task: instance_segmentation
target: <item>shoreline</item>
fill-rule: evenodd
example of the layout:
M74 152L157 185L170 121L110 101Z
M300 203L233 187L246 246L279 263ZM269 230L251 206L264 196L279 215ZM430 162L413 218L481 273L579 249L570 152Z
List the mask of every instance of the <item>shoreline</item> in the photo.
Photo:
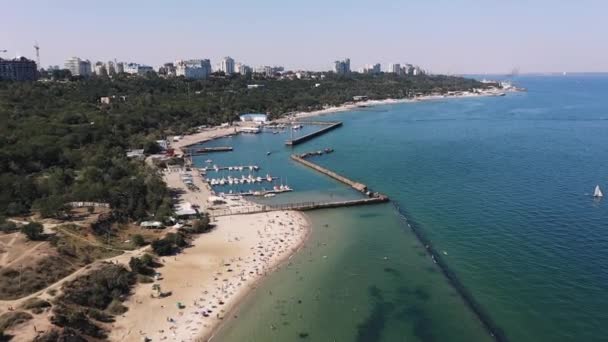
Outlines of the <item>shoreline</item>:
M482 97L494 97L509 93L519 92L522 90L512 89L497 89L486 90L482 89L477 92L462 92L455 94L437 95L439 94L418 96L413 98L389 98L381 100L369 100L358 102L347 102L340 105L333 106L329 106L325 108L311 111L304 111L296 112L268 122L269 123L283 123L305 118L329 115L346 111L375 106L408 103L412 103L441 100ZM170 146L178 150L184 155L184 149L213 140L236 134L238 134L238 129L234 125L229 127L216 126L205 129L199 132L183 136L177 141L171 141Z
M412 98L402 98L398 99L394 98L390 98L381 100L369 100L358 102L348 102L340 105L327 107L322 109L307 112L305 111L297 112L282 118L274 120L274 122L286 122L305 118L328 115L361 108L383 105L424 102L429 101L467 98L484 97L493 97L510 92L519 92L515 90L494 89L492 90L483 90L480 92L463 92L459 94L435 95L429 95L419 96Z
M237 319L235 314L238 313L242 303L248 298L254 294L254 293L270 275L284 266L289 262L289 260L304 248L312 233L312 224L309 217L304 212L299 212L306 222L306 232L299 244L294 248L290 254L286 255L272 267L267 275L260 277L253 282L249 288L249 291L244 292L240 297L235 299L234 305L227 311L225 316L227 319L217 323L217 324L208 334L197 337L195 341L200 342L211 342L215 336L228 324L231 318Z
M305 245L310 235L311 228L309 219L303 213L292 211L279 211L267 213L244 215L235 215L218 218L217 226L210 232L197 237L184 252L175 256L163 257L163 267L156 270L165 278L158 281L164 291L172 291L171 295L164 298L150 298L152 284L138 284L125 304L130 309L118 318L112 327L109 340L138 341L145 337L155 340L191 340L204 341L212 339L224 321L231 317L242 301L268 275L280 267Z

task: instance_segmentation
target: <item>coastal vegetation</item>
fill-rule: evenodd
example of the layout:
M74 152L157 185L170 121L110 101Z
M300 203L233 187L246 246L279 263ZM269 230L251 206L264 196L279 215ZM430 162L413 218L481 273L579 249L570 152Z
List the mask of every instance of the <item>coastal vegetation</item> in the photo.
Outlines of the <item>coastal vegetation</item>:
M327 75L324 79L304 80L249 79L244 77L215 77L208 80L162 79L157 77L135 78L128 77L83 79L70 82L40 82L30 83L0 82L0 142L3 147L0 151L0 216L29 215L32 209L42 217L65 218L69 213L65 204L72 201L90 201L110 204L114 220L123 221L144 219L153 215L161 219L171 214L171 201L169 192L157 171L142 162L128 159L124 151L133 148L140 148L150 153L158 151L156 139L190 132L196 126L218 124L235 120L238 114L245 112L264 112L275 118L289 112L314 110L330 105L338 105L352 100L353 96L364 95L371 99L404 98L419 93L444 92L482 88L487 86L474 80L457 77L424 75L404 78L388 75L354 75L350 78ZM100 97L112 98L109 104L100 104ZM247 85L254 83L261 87L249 90Z

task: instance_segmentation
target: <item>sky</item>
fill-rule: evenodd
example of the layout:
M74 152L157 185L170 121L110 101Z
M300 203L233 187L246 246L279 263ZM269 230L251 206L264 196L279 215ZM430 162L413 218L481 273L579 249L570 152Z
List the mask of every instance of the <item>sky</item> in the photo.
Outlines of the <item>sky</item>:
M335 60L349 57L354 71L366 64L381 63L384 70L391 63L416 64L435 73L459 74L508 73L516 68L523 72L608 72L608 1L600 0L352 0L257 0L212 0L120 0L89 1L75 0L20 0L3 3L0 18L0 50L9 50L0 56L4 58L19 56L35 59L34 43L39 43L41 66L63 65L66 58L76 56L93 61L119 60L156 66L180 59L209 58L214 66L224 55L251 66L266 65L281 65L289 69L330 70Z

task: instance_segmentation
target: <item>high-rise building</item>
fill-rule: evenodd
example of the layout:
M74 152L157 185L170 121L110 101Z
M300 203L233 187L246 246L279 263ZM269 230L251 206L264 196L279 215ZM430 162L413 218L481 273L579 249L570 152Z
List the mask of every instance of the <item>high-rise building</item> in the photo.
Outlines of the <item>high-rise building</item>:
M158 71L159 76L168 77L175 77L176 75L176 68L174 63L164 63L163 65L159 67L157 73Z
M116 73L121 74L119 73L124 73L124 63L122 62L117 62L116 65Z
M10 60L0 58L0 80L30 81L35 81L38 77L37 63L24 57L21 57Z
M211 68L211 64L209 59L195 59L191 60L181 61L176 61L175 66L175 76L183 76L190 79L203 79L208 78L212 71Z
M144 76L150 72L154 73L154 69L150 66L137 64L138 63L127 63L124 67L124 72L130 74L135 75Z
M334 70L336 74L341 75L345 75L350 73L351 72L350 65L350 60L351 59L347 58L341 61L335 61L334 64Z
M220 70L224 72L227 75L233 74L235 71L235 60L230 57L225 57L221 60L220 69Z
M393 73L397 75L401 75L402 71L401 66L399 63L392 63L394 64L390 64L389 67L388 72Z
M94 73L98 76L107 76L108 74L106 67L103 62L98 62L100 61L96 62L93 69Z
M65 61L65 68L69 70L73 76L78 76L89 77L91 74L91 64L89 60L82 60L77 57L73 57Z
M370 64L366 65L363 71L368 74L380 74L381 72L381 65L378 63L372 65Z
M106 63L107 67L107 72L109 76L114 76L116 74L116 70L115 65L113 61L109 61Z
M246 65L241 63L237 63L236 68L236 72L242 75L252 74L252 68Z

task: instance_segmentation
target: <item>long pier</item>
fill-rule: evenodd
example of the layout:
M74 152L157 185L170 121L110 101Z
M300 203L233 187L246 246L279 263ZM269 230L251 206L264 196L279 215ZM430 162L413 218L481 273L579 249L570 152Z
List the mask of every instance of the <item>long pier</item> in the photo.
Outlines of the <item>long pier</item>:
M375 195L370 192L365 184L353 181L328 169L306 160L297 155L291 155L291 159L313 169L334 179L349 186L362 193L369 196ZM375 194L378 196L386 196L381 194Z
M309 140L341 126L342 126L342 122L301 122L303 123L323 125L326 126L316 131L295 139L287 140L285 144L289 146L294 146Z
M260 205L248 208L242 208L234 209L230 208L222 209L216 209L209 212L211 216L216 217L233 215L238 214L251 214L275 211L293 210L302 211L307 211L343 207L348 207L384 203L389 201L388 197L385 196L381 197L377 197L340 201L328 201L291 203L266 205Z

